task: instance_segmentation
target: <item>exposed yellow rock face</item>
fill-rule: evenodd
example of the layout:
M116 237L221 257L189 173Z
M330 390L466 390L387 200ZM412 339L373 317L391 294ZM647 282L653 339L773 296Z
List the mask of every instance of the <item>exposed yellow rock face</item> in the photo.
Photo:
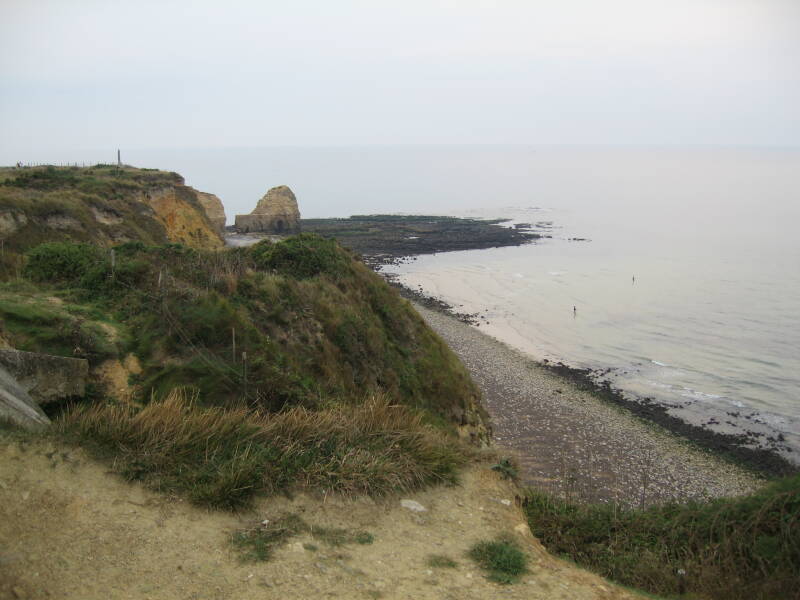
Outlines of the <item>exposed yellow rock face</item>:
M205 211L195 191L190 188L182 186L176 186L147 193L144 200L153 210L157 219L164 226L168 238L171 242L184 244L197 249L219 249L224 247L224 242L217 229L212 223Z
M221 201L216 195L196 190L192 190L196 194L199 201L212 224L221 235L225 233L226 217L223 205Z
M253 232L261 232L277 234L283 234L298 233L300 229L300 213L295 195L288 186L282 185L270 189L259 201L255 209L248 215L236 215L235 223L238 230L244 233Z

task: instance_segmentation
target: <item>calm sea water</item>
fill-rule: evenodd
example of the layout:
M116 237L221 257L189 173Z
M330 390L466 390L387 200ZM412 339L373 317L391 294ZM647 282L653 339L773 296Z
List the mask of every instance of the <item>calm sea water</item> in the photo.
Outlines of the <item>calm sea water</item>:
M630 394L654 397L672 406L674 413L726 432L745 427L775 436L780 432L800 455L800 184L800 150L727 149L593 149L515 147L388 147L380 148L285 148L191 151L138 151L122 157L131 164L177 170L196 188L221 196L230 220L236 212L249 212L268 187L288 183L297 194L303 216L314 217L386 212L427 213L504 217L533 224L552 237L530 246L427 256L396 269L402 279L488 320L483 329L534 356L592 368L607 368L615 385Z

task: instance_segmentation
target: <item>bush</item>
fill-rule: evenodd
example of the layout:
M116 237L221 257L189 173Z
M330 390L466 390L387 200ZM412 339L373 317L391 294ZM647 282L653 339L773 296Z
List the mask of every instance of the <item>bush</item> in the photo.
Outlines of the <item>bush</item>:
M300 234L273 245L261 242L253 247L252 255L258 267L267 270L273 270L299 279L308 278L324 274L337 278L348 272L349 258L334 240L323 238L315 234Z
M568 555L578 563L616 581L658 594L681 594L687 591L720 600L790 598L800 589L800 475L778 481L747 497L661 506L643 510L622 509L605 505L576 505L536 492L529 495L527 510L531 530L552 553Z
M515 583L527 570L527 557L524 553L512 539L500 538L494 541L484 541L476 544L469 550L469 556L483 568L489 572L489 579L496 582L506 584Z
M75 283L93 267L101 261L100 249L92 245L66 242L48 242L37 246L27 253L27 263L24 270L24 274L34 281L47 282L60 282Z

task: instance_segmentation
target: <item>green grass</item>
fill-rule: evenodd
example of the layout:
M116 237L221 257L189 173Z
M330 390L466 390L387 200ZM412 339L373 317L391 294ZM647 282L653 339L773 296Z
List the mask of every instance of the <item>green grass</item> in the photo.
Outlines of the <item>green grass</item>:
M60 433L92 450L96 455L113 461L115 469L129 480L140 480L157 491L185 496L198 505L234 510L249 506L256 495L269 495L306 486L349 495L367 494L376 496L422 488L429 485L455 482L458 469L470 455L467 449L422 423L420 417L405 407L394 406L379 397L354 406L344 405L312 412L299 407L273 415L255 413L245 409L199 408L195 397L176 389L165 401L153 401L140 410L126 405L82 405L67 413L57 424ZM334 539L343 532L330 531L319 534ZM354 540L368 544L367 537Z
M328 528L311 525L297 515L290 513L275 520L259 524L250 528L234 532L231 538L231 542L238 551L240 560L244 562L258 562L270 560L275 550L286 543L290 538L306 532L315 539L333 547L356 543L361 544L371 544L374 540L374 536L367 532L356 532L341 528ZM303 543L304 549L315 552L320 548L313 543Z
M491 469L501 474L504 479L509 479L513 481L517 481L519 471L517 465L513 459L508 458L504 458L497 463L492 465Z
M633 510L604 505L576 505L536 492L530 494L526 508L531 530L552 553L568 556L577 563L615 581L657 594L727 600L790 598L800 589L800 476L775 481L751 496Z
M288 514L265 525L260 524L251 528L234 532L231 538L231 544L239 551L239 559L243 562L259 562L268 561L272 556L275 550L286 543L290 539L296 535L307 530L308 526L298 515Z
M468 553L469 557L479 564L488 574L488 578L492 581L503 584L516 583L521 575L527 572L527 566L528 558L516 543L510 538L501 537L493 541L483 541L474 545Z
M354 403L375 392L420 411L427 422L447 429L480 411L478 390L457 357L394 290L334 242L306 234L277 244L215 252L196 251L176 244L152 247L134 242L117 247L113 272L109 254L87 245L62 242L45 244L31 250L25 272L31 287L23 308L11 293L4 312L12 342L34 351L67 353L75 349L66 324L81 319L89 323L83 344L92 347L94 354L107 356L111 352L92 325L101 315L127 334L116 350L135 352L143 367L140 401L147 401L152 394L163 396L176 386L194 385L206 405L229 406L242 402L271 412L298 405L313 409L332 403ZM278 269L270 267L272 258L259 258L265 251L271 256L292 257ZM59 310L47 305L51 296L60 297L70 308ZM318 271L320 254L326 267ZM241 352L247 352L246 366Z

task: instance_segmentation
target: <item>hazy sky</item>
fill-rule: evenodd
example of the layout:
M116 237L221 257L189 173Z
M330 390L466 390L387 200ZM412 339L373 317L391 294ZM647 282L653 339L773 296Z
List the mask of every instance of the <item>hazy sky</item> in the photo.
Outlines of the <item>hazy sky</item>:
M0 0L0 162L35 159L43 151L107 148L217 147L283 145L423 144L721 144L800 145L800 0L685 0L415 1L168 1Z

